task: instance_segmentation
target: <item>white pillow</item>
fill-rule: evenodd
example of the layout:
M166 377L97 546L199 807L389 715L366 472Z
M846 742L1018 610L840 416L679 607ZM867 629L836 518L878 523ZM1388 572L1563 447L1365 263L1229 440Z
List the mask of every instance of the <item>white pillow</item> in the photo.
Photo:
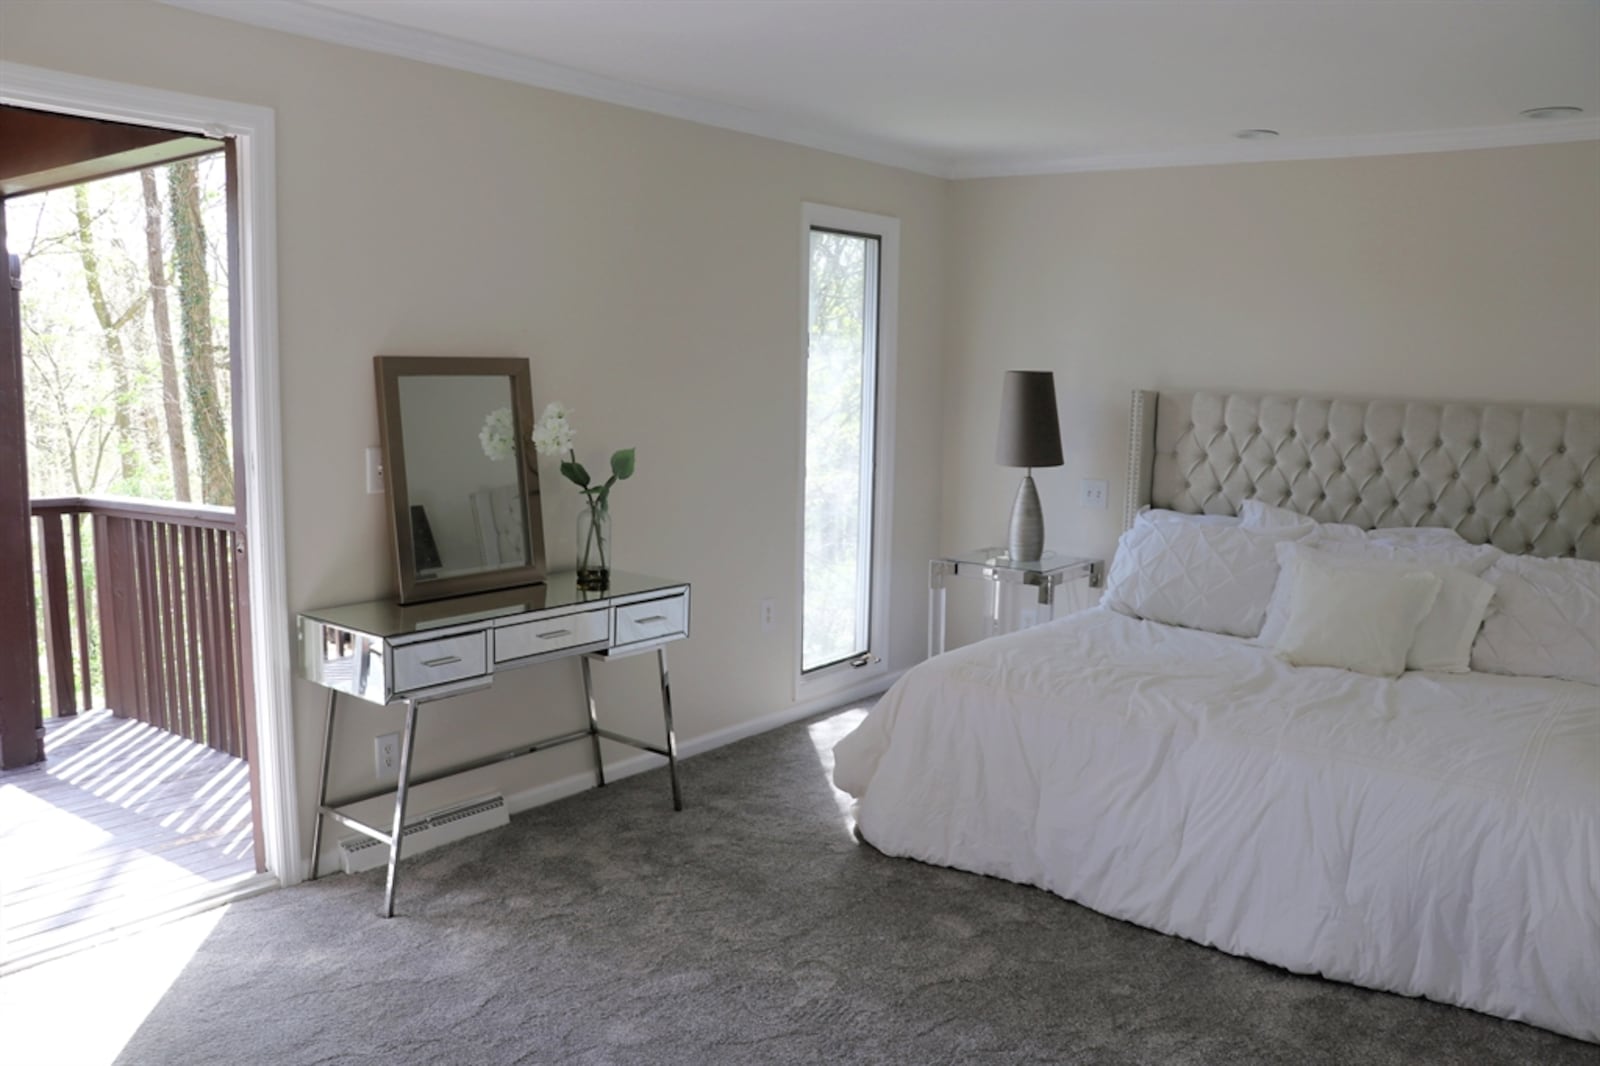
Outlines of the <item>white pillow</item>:
M1490 545L1471 545L1452 530L1440 528L1395 527L1364 532L1351 525L1319 524L1310 535L1299 539L1298 543L1325 553L1351 559L1374 561L1384 560L1407 564L1412 568L1453 567L1479 577L1504 553ZM1275 644L1288 617L1288 589L1281 583L1274 592L1257 643L1269 647ZM1464 664L1449 672L1464 672L1468 667ZM1412 666L1413 669L1437 669L1441 667Z
M1600 563L1563 558L1538 558L1508 554L1500 557L1484 576L1497 588L1494 605L1471 652L1471 669L1489 673L1566 679L1600 686Z
M1239 507L1240 521L1243 526L1254 529L1301 530L1309 532L1319 524L1314 519L1286 508L1266 504L1258 500L1250 499L1243 502Z
M1481 577L1504 552L1490 544L1475 544L1468 542L1453 530L1437 527L1391 527L1371 530L1364 538L1370 552L1387 551L1396 559L1457 567Z
M1184 521L1142 513L1119 541L1108 575L1103 604L1126 614L1168 624L1252 638L1259 632L1279 572L1274 546L1299 532L1245 530L1238 525L1191 519Z
M1282 579L1290 588L1289 620L1275 646L1277 656L1294 665L1335 667L1382 677L1398 677L1405 668L1408 651L1423 618L1429 613L1443 583L1439 577L1425 571L1398 571L1388 566L1326 565L1315 552L1288 553Z
M1147 506L1138 513L1136 520L1156 522L1180 522L1221 525L1236 525L1240 523L1240 518L1236 516L1208 514L1194 514L1163 509L1151 508Z
M1327 568L1395 574L1425 572L1439 578L1441 585L1435 601L1417 627L1405 656L1405 669L1455 673L1468 672L1474 640L1488 610L1495 589L1491 583L1459 567L1437 563L1424 552L1397 551L1379 543L1321 542L1325 546L1313 547L1317 538L1280 545L1277 550L1282 571L1257 643L1275 648L1285 632L1291 611L1292 585L1288 578L1291 559L1308 556L1315 564Z

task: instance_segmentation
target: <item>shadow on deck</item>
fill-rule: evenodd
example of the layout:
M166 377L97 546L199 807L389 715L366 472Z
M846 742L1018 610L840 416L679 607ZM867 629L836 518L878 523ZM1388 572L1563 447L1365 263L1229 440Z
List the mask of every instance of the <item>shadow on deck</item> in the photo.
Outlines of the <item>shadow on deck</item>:
M47 719L45 763L0 773L0 971L196 902L255 874L248 767L246 761L141 722L96 709L72 718Z

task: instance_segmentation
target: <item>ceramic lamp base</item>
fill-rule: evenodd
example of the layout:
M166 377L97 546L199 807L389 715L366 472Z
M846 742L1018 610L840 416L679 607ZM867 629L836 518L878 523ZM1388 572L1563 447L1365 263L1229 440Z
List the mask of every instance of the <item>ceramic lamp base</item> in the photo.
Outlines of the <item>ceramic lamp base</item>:
M1014 561L1023 562L1037 561L1042 557L1044 545L1044 525L1039 498L1030 473L1023 478L1014 502L1008 535L1007 548L1009 557Z

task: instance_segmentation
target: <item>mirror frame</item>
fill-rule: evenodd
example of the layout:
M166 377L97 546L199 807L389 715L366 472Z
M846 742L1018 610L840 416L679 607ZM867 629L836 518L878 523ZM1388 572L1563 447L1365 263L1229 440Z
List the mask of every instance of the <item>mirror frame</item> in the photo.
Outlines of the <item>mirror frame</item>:
M399 585L398 602L406 605L487 591L543 583L546 573L537 455L530 441L534 421L529 362L524 358L376 356L374 361L378 398L379 430L385 485L390 504L390 528ZM510 378L520 494L524 502L528 547L528 564L450 577L419 579L416 567L406 470L399 384L403 378L428 376L489 376Z

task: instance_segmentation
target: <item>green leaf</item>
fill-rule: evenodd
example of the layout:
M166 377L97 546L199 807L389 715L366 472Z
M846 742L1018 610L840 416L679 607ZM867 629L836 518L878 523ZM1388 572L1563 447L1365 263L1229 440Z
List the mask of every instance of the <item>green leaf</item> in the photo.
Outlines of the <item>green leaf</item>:
M590 475L581 463L574 461L563 461L560 465L560 471L563 476L581 488L586 488L590 483Z
M635 467L635 449L627 448L615 452L611 458L611 468L616 478L620 480L625 480L633 475Z
M595 498L596 506L603 511L608 509L608 501L611 485L614 483L614 479L597 490L597 494Z

